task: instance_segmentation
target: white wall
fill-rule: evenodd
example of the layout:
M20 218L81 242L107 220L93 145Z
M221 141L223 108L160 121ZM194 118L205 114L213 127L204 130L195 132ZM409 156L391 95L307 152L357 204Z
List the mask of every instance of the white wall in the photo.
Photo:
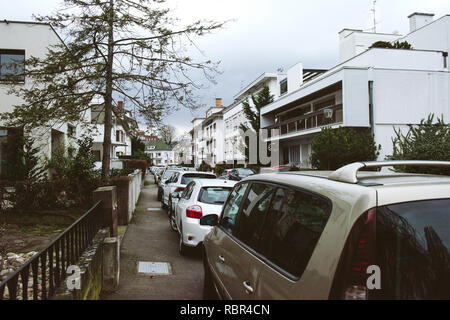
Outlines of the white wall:
M340 53L339 61L343 62L363 52L369 48L372 44L378 41L394 41L398 39L401 35L363 32L361 30L343 29L339 34L339 55Z
M423 27L401 38L400 41L406 41L410 43L414 49L436 50L441 51L450 52L450 15L446 15Z
M7 49L25 50L25 59L32 57L45 58L47 51L50 46L62 43L59 37L49 25L32 23L17 23L0 21L0 49ZM38 128L31 131L31 135L35 140L35 146L39 146L41 152L40 156L42 159L51 157L51 128ZM12 112L15 106L24 103L22 99L14 95L8 95L9 85L0 83L0 112ZM68 127L67 123L54 123L52 128L64 134L64 143L66 147L70 146L77 147L76 139L80 137L82 133L82 127L77 123L71 124L76 127L76 134L74 139L67 136ZM24 84L19 84L16 86L22 86L29 89L33 84L31 80L26 78ZM84 120L90 122L90 112L86 112L83 116Z

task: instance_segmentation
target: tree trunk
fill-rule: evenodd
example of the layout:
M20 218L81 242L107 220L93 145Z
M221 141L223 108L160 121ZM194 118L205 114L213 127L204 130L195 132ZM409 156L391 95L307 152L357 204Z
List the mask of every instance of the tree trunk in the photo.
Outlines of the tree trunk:
M105 106L104 110L105 114L104 121L104 135L103 148L102 171L102 179L105 180L109 177L110 171L111 147L112 116L112 83L113 61L113 25L114 13L113 0L110 0L109 16L108 25L109 23L108 46L107 66L106 75L106 88L104 100L105 100Z

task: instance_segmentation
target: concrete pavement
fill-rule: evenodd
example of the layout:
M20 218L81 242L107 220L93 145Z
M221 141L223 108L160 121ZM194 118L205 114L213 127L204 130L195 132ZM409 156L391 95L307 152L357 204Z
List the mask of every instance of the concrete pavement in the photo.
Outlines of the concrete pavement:
M168 300L177 299L198 300L202 298L204 272L200 252L194 251L186 256L180 256L178 252L178 234L170 229L168 218L165 210L160 209L160 202L157 201L157 187L154 183L142 189L135 213L129 225L122 241L120 267L120 282L119 289L116 293L102 295L100 299L111 300ZM172 271L172 275L158 275L152 276L138 273L138 261L151 262L169 262ZM147 208L159 208L155 211L148 211ZM148 181L153 182L152 177L147 176Z

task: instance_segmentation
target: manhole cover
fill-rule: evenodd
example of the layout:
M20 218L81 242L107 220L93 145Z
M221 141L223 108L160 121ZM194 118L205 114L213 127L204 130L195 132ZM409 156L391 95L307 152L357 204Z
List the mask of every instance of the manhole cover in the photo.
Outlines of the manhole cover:
M139 261L138 266L138 273L142 273L154 275L167 275L171 274L171 269L169 263L161 262L143 262Z

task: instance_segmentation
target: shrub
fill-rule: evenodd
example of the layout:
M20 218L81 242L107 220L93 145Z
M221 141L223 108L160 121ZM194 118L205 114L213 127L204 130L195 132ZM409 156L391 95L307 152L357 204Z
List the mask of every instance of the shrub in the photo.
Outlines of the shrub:
M411 45L406 41L401 42L397 41L392 44L391 42L385 41L377 41L370 46L370 48L382 48L401 49L405 49L409 50L413 49Z
M212 171L212 167L207 163L203 160L198 169L199 171L208 172Z
M395 136L392 140L393 144L393 154L385 158L388 160L433 160L450 161L450 124L444 122L443 117L439 118L434 123L434 115L430 114L426 120L422 119L419 125L408 125L409 129L405 136L400 130L395 130ZM419 167L408 166L406 167L398 167L396 170L405 172L418 173L441 174L450 175L450 168L430 167Z
M148 165L146 160L138 159L134 159L132 160L124 161L124 169L141 169L142 171L142 178L144 179Z
M379 154L379 150L382 146L376 146L373 136L369 128L360 128L340 127L336 129L325 127L320 133L313 138L311 160L313 167L320 170L335 170L349 163L360 161L371 161L375 160Z

